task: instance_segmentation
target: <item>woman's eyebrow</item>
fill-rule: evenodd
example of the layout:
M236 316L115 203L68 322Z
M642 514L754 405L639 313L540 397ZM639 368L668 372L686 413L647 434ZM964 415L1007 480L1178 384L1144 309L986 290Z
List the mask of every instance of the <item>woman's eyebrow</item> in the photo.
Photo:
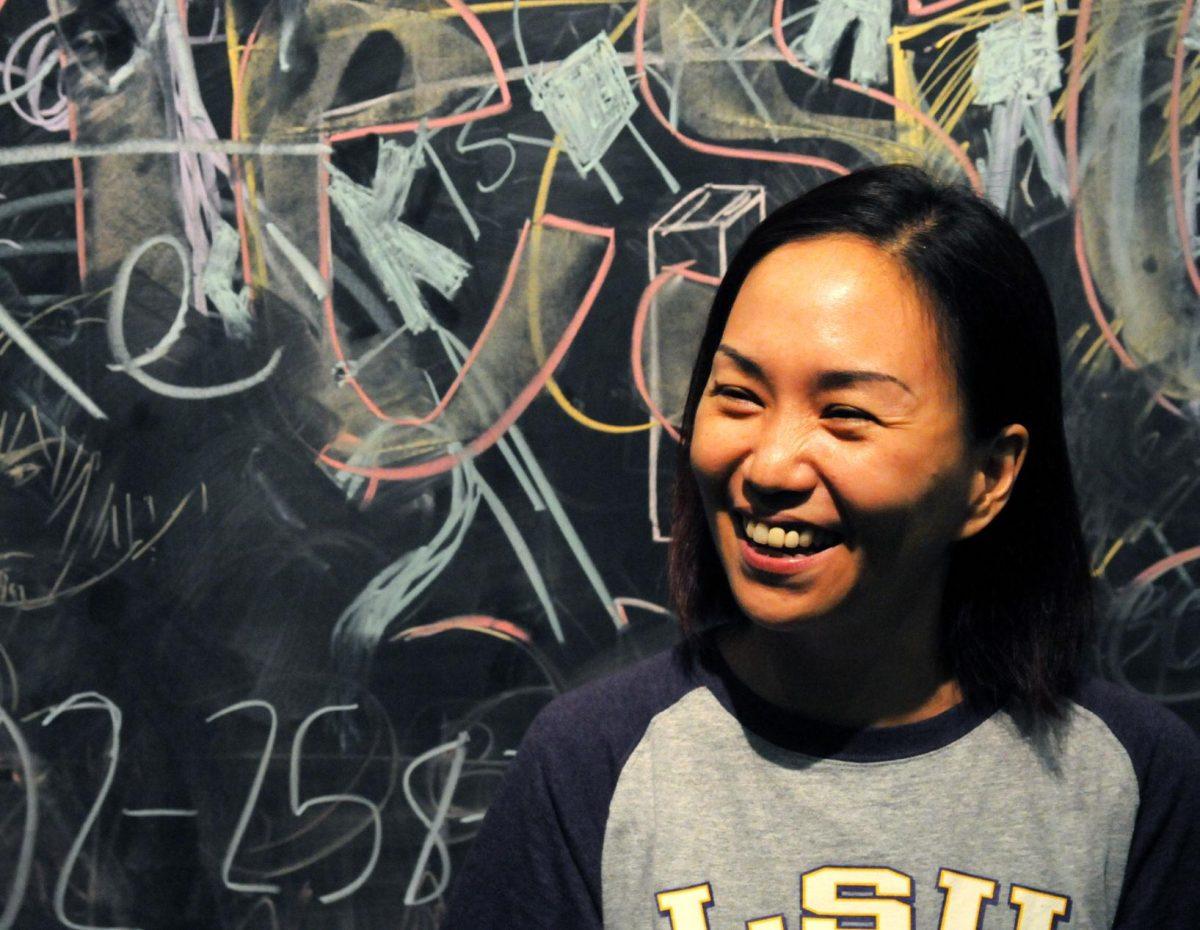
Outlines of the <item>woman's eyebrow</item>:
M872 383L885 382L895 384L911 395L915 396L910 387L900 379L887 373L864 369L834 369L822 371L817 377L816 386L818 391L826 391L853 386L860 383ZM727 357L744 372L764 382L770 381L763 369L757 362L725 344L721 344L715 351Z
M886 373L870 370L854 369L852 370L828 370L821 372L817 379L817 388L821 391L832 390L852 386L858 383L886 382L895 384L911 395L916 396L907 384L895 376Z
M761 366L756 362L726 344L720 344L715 352L726 356L743 372L764 382L769 380Z

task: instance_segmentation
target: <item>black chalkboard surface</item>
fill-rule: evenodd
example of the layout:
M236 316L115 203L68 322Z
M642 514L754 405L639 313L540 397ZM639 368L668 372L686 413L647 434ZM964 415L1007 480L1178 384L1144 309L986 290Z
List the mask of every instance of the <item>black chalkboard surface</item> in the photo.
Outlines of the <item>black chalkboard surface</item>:
M974 186L1006 211L1037 251L1060 312L1068 429L1104 618L1094 662L1102 674L1148 692L1200 727L1200 441L1197 104L1200 4L980 0L642 0L609 4L579 0L0 0L0 928L433 928L449 882L530 719L556 693L673 642L664 560L677 420L703 314L733 249L767 210L836 173L884 161L913 162Z

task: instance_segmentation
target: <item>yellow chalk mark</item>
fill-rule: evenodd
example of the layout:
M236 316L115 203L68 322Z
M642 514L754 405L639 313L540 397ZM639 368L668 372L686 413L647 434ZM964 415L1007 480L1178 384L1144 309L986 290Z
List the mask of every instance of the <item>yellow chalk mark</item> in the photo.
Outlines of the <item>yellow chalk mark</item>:
M970 70L974 64L974 60L968 59L967 67L958 83L958 93L948 104L947 109L942 118L947 131L957 124L975 99L977 95L977 89Z
M942 89L932 103L930 108L931 112L942 124L948 132L957 124L976 95L976 89L973 78L973 70L978 58L978 45L971 43L957 55L944 72Z
M1086 322L1079 325L1066 344L1063 351L1064 359L1068 359L1074 356L1076 351L1082 343L1084 338L1091 328L1091 324Z
M408 10L399 10L375 17L366 22L360 22L327 30L319 35L321 41L355 35L362 35L379 30L391 30L416 19L425 20L445 20L462 18L458 11L448 5L440 8L426 11ZM521 10L544 8L588 6L599 7L624 6L593 0L521 0L519 5ZM496 2L485 2L465 5L474 15L511 12L514 4L511 0L496 0ZM277 37L271 36L255 42L255 48L270 49L278 45Z
M939 50L938 54L929 67L926 78L921 82L925 93L930 93L935 85L941 80L945 80L944 69L944 63L946 58L955 47L957 43L939 41L934 44ZM952 68L960 60L963 53L960 52L958 57L951 61L948 67ZM967 47L972 48L973 44Z
M932 91L932 85L941 81L942 87L938 93L934 108L939 110L950 97L954 95L955 89L964 79L969 79L967 75L979 59L979 45L975 42L965 42L963 48L939 70L930 67L930 82L925 87L926 92ZM939 62L956 46L947 46L937 57Z
M255 208L257 185L253 164L249 157L232 156L241 167L247 196L239 206L245 219L254 268L251 273L250 287L267 289L269 282L262 246L262 236ZM248 140L250 136L246 116L246 103L239 75L239 56L244 49L238 42L233 0L226 0L225 12L227 44L232 91L238 114L239 134L241 139Z
M1200 116L1200 70L1193 61L1192 72L1189 77L1189 82L1182 86L1179 100L1180 126L1188 126L1196 123ZM1168 94L1161 107L1162 130L1148 159L1148 164L1152 164L1167 155L1169 150L1170 128L1169 118L1170 106L1170 95ZM1184 47L1183 52L1186 56L1188 50ZM1175 52L1172 48L1171 56Z
M531 344L539 365L544 363L546 355L540 331L540 264L542 252L542 227L541 220L545 213L553 175L562 146L562 137L556 135L543 166L533 210L530 246L530 268L527 306ZM588 428L607 434L624 434L645 431L656 425L653 419L639 424L626 425L605 423L587 415L572 404L551 375L546 381L546 388L559 406L568 416ZM638 8L635 4L607 36L614 44L636 20Z
M891 45L894 96L917 110L921 110L921 95L918 89L913 67L914 53L906 51L898 42ZM897 128L897 142L923 152L928 144L927 130L916 117L905 109L897 107L894 111L894 117Z
M1080 92L1089 79L1094 66L1096 54L1104 37L1103 33L1107 31L1107 26L1092 31L1085 41L1082 57L1080 75ZM1065 73L1064 81L1057 100L1052 110L1052 117L1057 120L1065 113L1070 85Z
M443 448L448 444L445 438L418 439L408 442L382 446L376 451L377 458L388 453L399 453L407 455Z
M924 97L941 81L946 80L946 76L939 73L938 66L957 37L970 29L979 27L971 17L981 11L1003 5L1005 12L1000 15L1010 15L1006 0L985 0L970 6L956 10L928 22L895 26L887 41L892 50L893 93L895 97L916 111L927 112L948 134L961 117L970 101L952 111L953 119L944 123L938 116L939 104L946 100L945 90L933 104L926 107ZM934 46L942 49L925 76L917 79L914 66L915 54L903 48L903 43L922 35L934 28L970 20L970 24L940 39ZM894 118L899 130L898 138L922 151L930 151L934 146L932 135L914 116L897 107ZM976 17L980 25L986 24L987 20ZM969 146L965 141L962 146L965 151Z
M1124 545L1126 541L1123 536L1115 541L1103 557L1099 565L1092 569L1092 573L1094 577L1102 577L1108 566L1117 553Z
M599 0L521 0L520 9L545 8L564 6L599 6L608 7L613 5ZM477 14L511 11L514 4L509 0L499 0L499 2L487 2L468 4L468 9ZM448 8L444 11L438 11L438 15L445 16L458 15ZM616 38L609 36L615 42Z
M971 75L978 53L978 45L973 42L943 66L946 57L957 44L972 33L1015 14L1008 0L982 0L976 3L949 11L931 20L894 27L888 41L893 51L893 74L896 97L916 108L922 108L922 99L940 84L940 89L926 111L948 133L953 131L975 99L977 90ZM958 26L933 41L939 53L925 75L915 82L911 76L911 56L906 59L900 54L900 45L947 26ZM913 127L914 120L897 111L896 121L908 135L926 142L929 135L919 126ZM1030 0L1021 6L1022 13L1041 14L1042 0ZM1052 111L1053 118L1060 118L1065 106L1065 94L1061 94ZM1059 10L1060 18L1076 16L1077 10ZM1068 41L1059 48L1069 47L1072 42Z
M1102 333L1094 341L1080 361L1079 368L1086 366L1099 349L1107 343L1105 337ZM1109 327L1114 337L1119 333L1123 325L1123 318L1116 321Z
M551 148L544 163L533 210L533 222L536 224L532 232L534 248L540 243L541 235L540 223L544 214L553 175L561 149L562 136L556 135Z
M242 50L238 40L234 11L234 5L233 0L226 0L225 9L226 44L234 97L237 98L239 94L238 69L237 65L238 57Z
M949 11L934 19L895 27L888 42L905 42L947 25L962 24L962 29L941 38L938 42L953 41L962 32L980 28L1012 15L1013 11L1008 0L982 0L976 3ZM1042 8L1042 0L1030 0L1021 7L1024 12L1039 12ZM1059 16L1072 15L1074 11L1060 11ZM988 16L990 10L998 11Z

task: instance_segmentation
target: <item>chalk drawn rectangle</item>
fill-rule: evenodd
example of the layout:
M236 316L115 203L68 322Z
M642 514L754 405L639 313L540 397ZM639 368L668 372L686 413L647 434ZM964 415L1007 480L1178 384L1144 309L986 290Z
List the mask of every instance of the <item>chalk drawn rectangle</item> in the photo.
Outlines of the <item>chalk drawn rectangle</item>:
M714 184L710 183L694 190L679 201L649 228L648 235L649 272L652 279L666 266L691 260L693 270L720 277L725 274L731 247L736 248L752 228L765 217L765 191L760 185Z

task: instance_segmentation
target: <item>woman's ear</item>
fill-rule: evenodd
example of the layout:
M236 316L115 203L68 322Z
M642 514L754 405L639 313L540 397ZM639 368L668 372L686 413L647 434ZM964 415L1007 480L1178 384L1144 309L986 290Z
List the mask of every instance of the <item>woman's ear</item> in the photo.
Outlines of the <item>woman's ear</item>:
M1012 424L1005 427L977 454L975 470L972 475L968 511L957 538L966 539L983 530L1003 508L1011 494L1028 449L1029 432L1022 424Z

